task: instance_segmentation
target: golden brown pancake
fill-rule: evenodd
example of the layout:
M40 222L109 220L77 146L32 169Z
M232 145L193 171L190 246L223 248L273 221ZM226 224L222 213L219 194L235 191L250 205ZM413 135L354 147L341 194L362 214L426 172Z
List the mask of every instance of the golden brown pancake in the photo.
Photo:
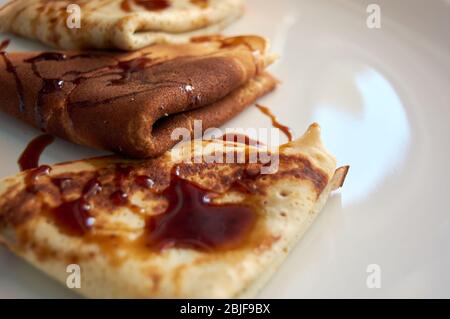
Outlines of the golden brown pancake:
M200 35L215 34L240 17L244 10L244 0L60 0L56 1L48 0L12 0L0 10L0 31L9 31L22 36L39 40L54 47L65 49L109 48L117 48L125 50L136 50L155 43L180 43L187 42L191 37ZM73 5L78 5L81 11L79 20L74 16L79 12L73 9Z
M171 132L176 128L186 128L192 131L194 120L203 120L203 130L222 125L260 97L272 90L276 84L275 79L263 70L272 62L272 57L266 53L266 40L255 36L246 37L197 39L194 43L179 45L159 44L131 53L85 52L0 52L0 109L44 131L80 144L113 151L135 157L148 157L160 155L178 142L171 139Z
M0 182L0 239L8 248L57 280L67 283L67 265L76 264L81 267L81 288L74 290L87 297L108 298L219 298L252 297L260 290L312 223L328 199L330 192L342 186L348 167L336 169L336 160L322 146L318 124L313 124L302 138L285 145L270 154L277 155L278 169L269 174L262 174L267 164L260 161L228 164L207 162L206 157L213 150L223 150L225 154L247 154L248 159L259 150L252 146L222 141L196 141L157 158L146 160L129 160L113 157L85 160L29 170Z

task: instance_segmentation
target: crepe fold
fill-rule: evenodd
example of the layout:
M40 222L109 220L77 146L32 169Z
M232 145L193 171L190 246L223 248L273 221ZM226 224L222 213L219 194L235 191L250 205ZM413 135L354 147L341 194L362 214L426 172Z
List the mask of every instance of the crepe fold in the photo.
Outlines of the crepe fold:
M155 43L176 43L185 42L192 36L217 33L242 15L244 10L244 0L160 0L156 1L128 0L60 0L56 1L40 0L12 0L0 10L0 31L9 31L22 36L40 40L44 43L58 48L69 49L102 48L119 48L125 50L136 50Z
M272 62L272 57L266 53L266 41L258 36L247 37L199 39L194 42L181 45L159 44L131 53L68 52L12 53L2 52L0 58L0 109L44 131L76 143L112 151L134 157L151 157L161 154L179 142L171 138L171 132L178 128L185 128L193 132L195 120L202 120L203 130L213 127L219 127L257 99L275 87L277 81L263 70Z
M314 221L328 200L330 193L343 185L349 167L336 168L336 159L325 148L320 138L320 128L313 123L304 136L273 151L279 159L277 171L272 174L260 174L263 163L224 163L194 162L195 158L204 159L216 150L245 154L259 153L258 148L220 140L186 143L175 156L169 152L160 157L147 160L131 160L111 156L56 165L20 173L0 182L0 241L9 249L66 286L68 279L67 265L78 264L81 271L80 286L75 291L85 296L95 298L254 298ZM118 193L127 195L127 202L115 201ZM78 206L88 204L82 215ZM183 147L194 152L180 151Z

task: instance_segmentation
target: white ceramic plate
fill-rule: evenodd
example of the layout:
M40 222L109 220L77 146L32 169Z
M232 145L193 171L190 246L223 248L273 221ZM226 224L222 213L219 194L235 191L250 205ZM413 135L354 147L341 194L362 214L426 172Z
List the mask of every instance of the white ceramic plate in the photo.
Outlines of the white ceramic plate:
M266 298L342 297L450 297L450 192L448 188L450 148L450 3L443 0L353 0L265 1L249 0L247 15L228 30L227 34L260 33L272 39L273 50L283 56L271 70L284 82L277 91L261 101L272 108L282 122L291 127L298 137L314 120L321 124L326 145L338 158L340 164L351 164L351 169L345 187L332 197L320 217L259 296ZM0 297L72 297L76 296L0 247ZM25 146L38 132L0 113L0 178L18 172L16 160ZM42 161L48 163L78 159L101 153L59 140L45 152ZM270 127L269 120L254 108L250 108L227 125L231 127ZM378 2L381 9L381 29L367 28L367 5ZM1 34L12 39L10 50L47 49L37 43ZM367 284L368 266L376 264L381 272L381 288L369 288Z

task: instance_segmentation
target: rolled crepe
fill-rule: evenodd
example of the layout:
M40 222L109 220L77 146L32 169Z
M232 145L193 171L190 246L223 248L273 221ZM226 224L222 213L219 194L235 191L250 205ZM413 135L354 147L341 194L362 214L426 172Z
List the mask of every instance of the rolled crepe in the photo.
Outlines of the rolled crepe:
M60 0L56 1L42 0L12 0L0 10L0 31L10 31L19 35L39 40L51 46L66 49L106 48L118 48L126 50L136 50L155 43L176 43L185 42L192 36L216 33L241 16L244 10L244 0L90 0Z
M10 53L2 52L0 58L0 109L44 131L79 144L112 151L134 157L152 157L163 153L179 141L171 138L171 132L178 128L186 128L192 133L194 120L202 120L203 130L213 127L219 127L257 99L274 88L276 84L275 79L263 70L273 59L266 52L266 41L259 37L251 36L246 37L200 39L192 43L180 45L159 44L131 53L68 52Z

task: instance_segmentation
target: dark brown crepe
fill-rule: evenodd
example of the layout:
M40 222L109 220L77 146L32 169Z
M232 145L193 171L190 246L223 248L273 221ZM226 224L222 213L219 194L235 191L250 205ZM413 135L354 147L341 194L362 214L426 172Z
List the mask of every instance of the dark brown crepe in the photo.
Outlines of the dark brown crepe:
M42 130L77 143L121 153L134 157L150 157L159 155L178 142L171 139L171 132L176 128L183 127L193 131L193 120L203 120L203 129L218 127L275 87L276 81L263 70L272 61L265 53L265 41L258 37L200 39L194 43L179 45L154 45L132 53L83 52L11 53L2 52L0 56L0 109Z

